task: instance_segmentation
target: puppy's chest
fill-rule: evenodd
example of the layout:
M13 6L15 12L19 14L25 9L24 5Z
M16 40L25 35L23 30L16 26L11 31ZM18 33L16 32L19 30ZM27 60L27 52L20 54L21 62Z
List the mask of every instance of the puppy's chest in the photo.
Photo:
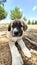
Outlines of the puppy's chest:
M16 47L14 42L10 42L12 43L9 43L11 54L15 56L18 55L17 47Z
M15 46L14 42L9 42L10 51L12 52L13 48L14 44Z

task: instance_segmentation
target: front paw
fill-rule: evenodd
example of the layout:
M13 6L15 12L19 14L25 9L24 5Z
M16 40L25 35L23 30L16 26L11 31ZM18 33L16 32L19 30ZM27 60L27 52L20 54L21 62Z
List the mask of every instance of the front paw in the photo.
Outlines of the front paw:
M21 56L16 46L14 45L12 49L12 65L23 65L23 61Z
M23 65L23 61L22 61L21 57L15 57L12 62L12 65Z
M27 56L29 59L31 56L31 54L29 50L26 46L23 40L21 39L22 40L18 40L18 44L20 45L21 49L25 56Z
M21 51L23 51L24 55L28 57L29 58L31 58L31 53L29 49L27 48L25 48Z

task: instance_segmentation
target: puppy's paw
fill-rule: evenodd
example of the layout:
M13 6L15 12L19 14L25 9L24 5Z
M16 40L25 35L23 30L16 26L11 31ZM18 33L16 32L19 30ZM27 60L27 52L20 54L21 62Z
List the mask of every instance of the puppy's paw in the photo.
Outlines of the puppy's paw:
M12 51L12 65L23 65L23 61L21 56L16 46L13 46Z
M12 65L23 65L23 62L20 56L16 57L13 59Z
M22 40L18 40L18 44L20 45L21 49L25 56L27 56L29 59L31 56L31 54L29 50L26 46L23 40L21 39Z
M29 49L26 47L23 49L22 50L25 56L28 56L26 57L31 58L31 54Z

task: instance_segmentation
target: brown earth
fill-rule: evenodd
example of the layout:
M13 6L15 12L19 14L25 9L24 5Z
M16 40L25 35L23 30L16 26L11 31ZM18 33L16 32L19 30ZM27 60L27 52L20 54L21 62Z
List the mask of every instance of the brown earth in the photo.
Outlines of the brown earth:
M5 35L1 35L0 38L0 65L11 65L11 55L9 45L9 41L6 36L6 33ZM31 41L29 41L24 37L26 36L30 39L36 42L37 44L37 30L28 30L30 31L26 31L24 35L23 40L25 41L26 45L29 49L32 49L36 51L37 53L37 46L34 45L29 42ZM25 57L21 50L18 44L17 43L16 41L16 46L17 46L20 53L23 59L24 63L24 65L37 65L37 54L33 53L32 51L31 55L32 53L32 57L31 58L27 58L26 55ZM26 34L28 35L25 35Z

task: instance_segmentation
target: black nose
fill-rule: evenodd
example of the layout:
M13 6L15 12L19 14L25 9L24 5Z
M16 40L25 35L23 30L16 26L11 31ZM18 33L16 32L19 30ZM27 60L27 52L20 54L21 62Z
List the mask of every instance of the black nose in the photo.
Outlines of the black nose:
M19 33L20 32L16 31L13 33L17 36Z

